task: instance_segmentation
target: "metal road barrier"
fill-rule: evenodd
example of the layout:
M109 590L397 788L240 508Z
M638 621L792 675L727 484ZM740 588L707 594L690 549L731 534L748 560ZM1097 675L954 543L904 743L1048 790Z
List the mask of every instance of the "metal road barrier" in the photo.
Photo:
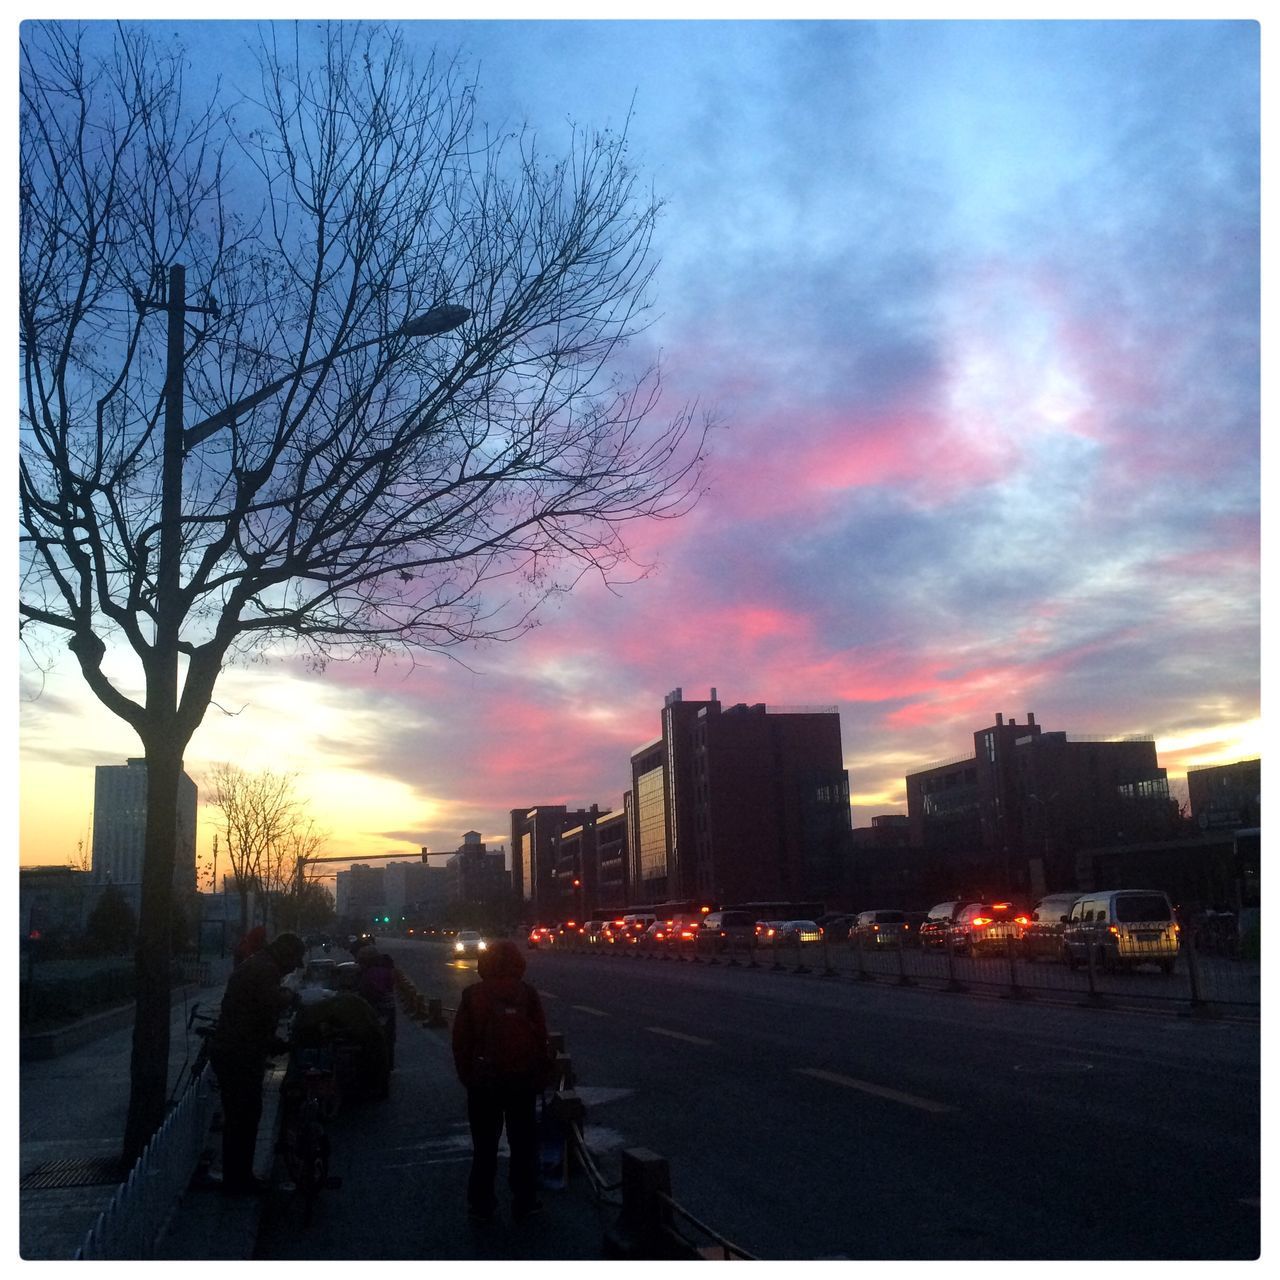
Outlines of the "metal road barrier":
M728 940L722 950L709 952L723 967L834 978L956 992L986 992L1012 999L1055 998L1085 1005L1123 1009L1179 1006L1197 1017L1225 1013L1248 1018L1260 1017L1261 964L1208 941L1198 946L1185 934L1171 974L1162 973L1154 963L1108 970L1102 954L1094 950L1074 969L1055 956L1029 956L1012 938L1001 948L979 956L958 953L949 946L925 947L903 943L899 935L883 935L890 940L871 943L824 938L821 946ZM691 962L697 955L696 947L679 945L646 951L636 947L582 948L589 953Z
M208 1065L193 1082L150 1140L131 1171L88 1232L74 1259L78 1260L141 1260L153 1257L156 1244L195 1171L203 1150L213 1107L213 1072Z
M644 1148L629 1148L622 1151L622 1208L618 1219L605 1237L605 1256L609 1258L659 1260L697 1260L711 1258L758 1260L696 1218L672 1197L668 1161L661 1156ZM704 1247L685 1233L685 1226L712 1243Z

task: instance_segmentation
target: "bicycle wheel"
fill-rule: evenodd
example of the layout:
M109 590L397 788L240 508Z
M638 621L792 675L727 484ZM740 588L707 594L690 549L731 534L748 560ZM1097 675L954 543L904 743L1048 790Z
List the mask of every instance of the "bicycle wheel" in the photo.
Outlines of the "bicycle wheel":
M316 1118L304 1121L297 1136L298 1175L295 1179L298 1193L303 1199L304 1224L309 1226L317 1197L328 1181L330 1146L328 1136L322 1124Z

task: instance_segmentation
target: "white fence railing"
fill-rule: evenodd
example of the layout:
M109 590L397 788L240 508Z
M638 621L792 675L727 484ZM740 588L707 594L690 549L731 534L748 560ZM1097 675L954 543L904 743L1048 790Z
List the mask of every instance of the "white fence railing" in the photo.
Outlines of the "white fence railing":
M187 1188L202 1152L213 1107L213 1072L207 1065L197 1080L193 1082L149 1142L130 1173L87 1234L75 1256L76 1260L141 1260L153 1257L156 1243L183 1191Z

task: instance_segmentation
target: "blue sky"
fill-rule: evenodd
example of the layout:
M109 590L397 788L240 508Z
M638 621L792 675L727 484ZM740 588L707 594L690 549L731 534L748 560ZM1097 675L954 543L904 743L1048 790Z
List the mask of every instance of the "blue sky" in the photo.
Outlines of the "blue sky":
M421 844L451 849L471 827L502 842L509 808L533 803L620 804L630 750L653 736L667 690L737 702L839 705L857 823L905 807L904 773L964 752L997 711L1079 734L1153 734L1169 773L1260 753L1259 28L1254 22L470 22L404 23L415 45L455 49L478 66L482 120L532 124L553 152L565 145L567 123L628 129L633 159L665 200L654 323L628 358L663 360L667 412L692 399L717 414L709 494L687 520L635 530L637 549L656 571L616 597L587 582L523 642L410 668L331 665L323 681L287 664L228 671L218 701L242 709L234 719L211 712L187 758L194 777L216 760L295 769L342 853ZM68 664L20 702L24 774L22 861L61 861L91 802L91 765L138 753L125 728L88 705ZM211 70L235 75L246 26L168 23Z

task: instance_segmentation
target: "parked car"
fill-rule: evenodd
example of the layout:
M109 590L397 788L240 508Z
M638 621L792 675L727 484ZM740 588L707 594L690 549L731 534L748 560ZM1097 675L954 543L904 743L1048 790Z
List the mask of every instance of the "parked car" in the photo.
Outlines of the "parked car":
M477 956L486 949L487 944L478 931L471 930L459 930L453 944L454 954L463 956L472 955Z
M529 949L535 949L541 946L548 946L553 944L555 939L555 933L553 929L543 925L536 925L531 930L528 936L527 944Z
M817 945L823 941L823 929L813 920L792 920L782 922L778 938L779 945L785 946L808 945Z
M1109 890L1082 895L1072 906L1063 933L1064 958L1070 967L1088 963L1090 948L1100 967L1109 970L1132 967L1145 963L1155 963L1166 973L1173 972L1179 948L1179 928L1173 907L1167 895L1160 890Z
M940 948L946 945L948 932L955 914L965 906L963 898L939 903L930 908L919 930L919 938L922 946L928 948Z
M635 945L648 928L655 922L656 918L652 913L635 913L623 916L621 928L617 931L616 938L618 942L631 945Z
M1077 890L1067 893L1054 893L1040 899L1029 914L1029 920L1022 932L1020 949L1023 956L1030 960L1044 956L1058 961L1064 961L1063 937L1067 920L1072 907L1082 895Z
M618 917L604 922L601 932L601 943L610 945L615 944L619 941L625 926L624 918Z
M833 942L844 942L848 937L849 931L856 919L856 913L828 913L818 917L815 922L823 929L825 938Z
M973 956L990 953L1007 955L1010 943L1018 941L1029 917L1008 901L990 903L972 902L964 905L953 919L948 934L948 942L954 951Z
M756 922L754 930L755 938L756 947L772 947L777 945L782 929L786 922L778 920L762 920Z
M654 920L636 940L637 947L642 950L653 950L666 946L671 936L671 926L669 921L661 920Z
M604 919L592 919L586 925L583 931L583 938L586 943L593 946L603 945L604 939L604 930L609 922Z
M903 945L905 934L908 930L905 912L898 910L869 910L858 913L849 931L849 939L854 945L868 947L877 945L886 946Z
M709 913L703 920L699 935L699 945L715 952L722 952L731 948L747 948L755 936L755 922L751 914L744 911L728 910Z

